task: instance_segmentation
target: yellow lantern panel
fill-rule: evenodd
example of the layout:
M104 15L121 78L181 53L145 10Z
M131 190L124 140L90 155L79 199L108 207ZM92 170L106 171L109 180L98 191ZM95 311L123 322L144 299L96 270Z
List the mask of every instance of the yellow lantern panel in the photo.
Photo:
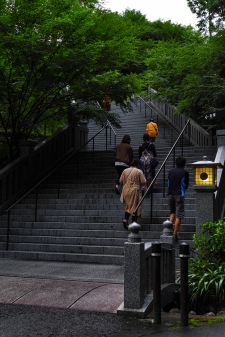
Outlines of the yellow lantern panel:
M198 185L215 185L215 168L209 167L196 167L195 172L195 184Z

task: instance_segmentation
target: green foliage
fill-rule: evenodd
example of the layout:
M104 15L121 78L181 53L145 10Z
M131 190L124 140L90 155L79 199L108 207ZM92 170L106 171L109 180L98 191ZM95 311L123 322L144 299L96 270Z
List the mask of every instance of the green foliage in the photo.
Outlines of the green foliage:
M190 8L192 12L196 14L199 20L197 25L200 30L205 33L209 33L210 37L213 33L213 32L217 31L223 27L223 22L225 18L225 11L224 0L187 0L187 3Z
M101 108L96 109L96 101L102 102L105 92L110 93L111 98L117 103L121 104L124 111L130 111L130 106L126 102L127 97L141 90L143 80L134 73L142 70L143 64L136 62L137 46L138 41L134 36L130 25L119 15L102 9L101 2L93 1L69 1L49 0L44 2L40 0L28 1L20 0L1 4L0 21L0 82L1 93L0 102L0 126L4 133L10 152L11 161L19 154L19 144L21 139L28 139L35 129L53 119L64 120L65 125L73 114L73 120L85 119L92 119L101 124L108 118L114 125L118 125L118 117ZM72 104L74 102L85 102L87 106L86 110L77 106L75 110ZM129 67L129 71L121 71Z
M207 222L201 225L202 235L194 234L194 247L197 252L197 257L193 259L190 259L189 270L189 285L190 301L192 305L196 306L200 303L205 304L212 295L217 304L218 304L225 300L225 254L224 250L225 240L225 218L215 223L211 222Z
M225 248L224 250L225 244L225 219L215 222L217 223L211 222L207 222L201 225L201 229L202 235L194 234L194 247L201 256L211 261L219 264L220 263L225 262Z
M220 264L207 261L200 258L190 260L189 275L189 287L190 299L191 303L196 305L196 302L206 303L208 301L210 296L214 296L215 300L217 304L225 300L225 262Z
M210 39L202 37L198 32L194 32L190 33L189 38L181 43L177 41L159 41L157 45L150 50L146 63L149 71L149 80L150 86L157 90L156 97L169 103L176 106L177 113L186 113L187 116L192 118L206 129L217 128L223 128L225 125L225 117L218 125L215 121L206 120L205 116L221 110L225 105L225 61L224 50L225 34L223 30L218 35Z

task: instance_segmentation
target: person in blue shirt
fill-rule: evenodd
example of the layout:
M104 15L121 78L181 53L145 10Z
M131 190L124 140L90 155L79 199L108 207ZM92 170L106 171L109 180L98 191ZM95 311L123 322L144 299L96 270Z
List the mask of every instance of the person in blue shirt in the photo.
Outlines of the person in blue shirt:
M175 241L177 241L178 237L177 233L179 230L181 222L185 215L184 211L185 191L188 187L189 183L189 174L184 168L186 163L186 159L182 157L176 157L176 167L171 169L168 174L168 203L170 210L170 221L174 223L174 227L173 234L175 238Z

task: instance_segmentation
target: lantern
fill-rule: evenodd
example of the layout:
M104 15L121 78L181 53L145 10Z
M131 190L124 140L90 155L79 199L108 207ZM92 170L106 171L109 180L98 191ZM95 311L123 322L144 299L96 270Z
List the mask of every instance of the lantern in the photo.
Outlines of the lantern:
M208 161L206 156L204 156L202 161L195 162L188 165L192 167L195 171L195 185L201 186L210 185L217 186L217 168L219 168L224 167L220 164L222 163L217 163L210 161Z

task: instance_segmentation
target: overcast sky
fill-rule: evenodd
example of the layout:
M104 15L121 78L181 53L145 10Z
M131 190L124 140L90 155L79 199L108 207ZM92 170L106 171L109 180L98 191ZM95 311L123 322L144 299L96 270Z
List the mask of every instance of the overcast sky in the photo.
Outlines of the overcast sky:
M126 8L138 10L145 15L149 21L154 21L160 19L166 21L170 19L172 23L176 23L184 25L188 25L191 24L194 28L197 23L196 15L191 12L187 4L187 0L107 0L107 5L105 6L112 11L116 11L122 13Z

